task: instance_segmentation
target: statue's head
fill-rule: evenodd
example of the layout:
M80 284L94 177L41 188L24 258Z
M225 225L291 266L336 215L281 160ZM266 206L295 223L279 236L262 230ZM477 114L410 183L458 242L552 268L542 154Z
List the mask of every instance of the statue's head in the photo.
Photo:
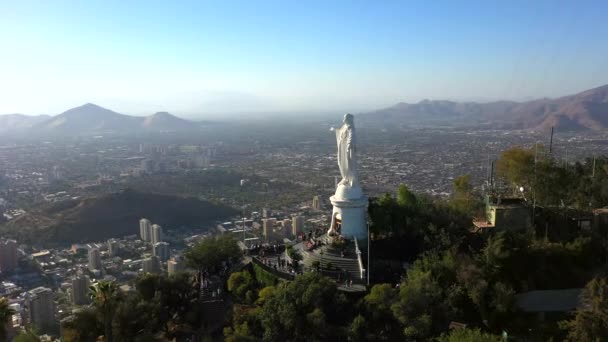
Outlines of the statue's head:
M343 123L348 124L346 125L353 126L354 124L354 116L351 114L345 114L344 116Z

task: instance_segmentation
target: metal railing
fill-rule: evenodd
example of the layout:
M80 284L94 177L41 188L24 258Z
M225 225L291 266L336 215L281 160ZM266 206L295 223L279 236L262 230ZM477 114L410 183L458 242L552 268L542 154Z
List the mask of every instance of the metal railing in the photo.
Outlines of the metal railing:
M360 279L365 279L366 270L363 265L361 254L361 252L359 248L357 238L353 238L353 239L355 243L355 250L360 271Z

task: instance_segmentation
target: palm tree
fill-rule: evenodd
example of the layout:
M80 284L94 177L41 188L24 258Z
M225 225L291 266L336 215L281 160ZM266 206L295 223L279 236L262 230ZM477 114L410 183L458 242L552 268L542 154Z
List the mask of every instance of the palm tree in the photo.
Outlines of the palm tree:
M112 329L112 317L113 317L120 299L120 295L119 290L115 282L105 281L101 281L96 285L90 286L89 296L92 300L94 305L102 314L104 323L104 330L105 340L108 342L113 342Z
M12 316L16 313L13 309L9 307L9 303L7 298L2 297L0 300L0 340L2 341L6 340L7 336L7 327L8 323L12 320Z

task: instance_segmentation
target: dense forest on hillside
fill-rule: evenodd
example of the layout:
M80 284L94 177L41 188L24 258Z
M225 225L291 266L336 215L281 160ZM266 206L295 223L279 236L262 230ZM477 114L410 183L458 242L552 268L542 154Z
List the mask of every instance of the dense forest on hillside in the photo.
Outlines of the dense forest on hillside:
M1 226L0 231L3 235L13 237L24 243L33 244L44 244L44 246L65 245L72 243L88 241L102 241L110 238L138 234L139 221L143 216L170 230L185 226L209 224L216 220L220 220L236 213L231 207L214 204L191 197L183 197L142 192L131 190L125 190L115 193L88 198L81 200L74 200L45 205Z

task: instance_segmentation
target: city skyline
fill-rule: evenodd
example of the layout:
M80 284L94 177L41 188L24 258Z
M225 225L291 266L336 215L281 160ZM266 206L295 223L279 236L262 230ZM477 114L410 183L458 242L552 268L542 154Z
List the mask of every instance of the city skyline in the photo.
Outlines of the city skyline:
M166 110L187 117L241 113L286 112L294 113L364 111L386 107L398 102L417 102L424 99L475 100L524 100L543 97L557 97L608 83L608 71L603 68L602 58L608 50L603 41L608 29L602 17L607 4L598 1L585 3L515 2L500 5L483 3L433 4L390 2L381 4L341 2L308 2L304 4L272 2L189 3L153 5L141 2L85 3L67 2L65 6L34 1L0 4L0 38L7 53L0 56L0 90L4 95L0 113L55 114L87 102L93 102L125 114L140 115Z

